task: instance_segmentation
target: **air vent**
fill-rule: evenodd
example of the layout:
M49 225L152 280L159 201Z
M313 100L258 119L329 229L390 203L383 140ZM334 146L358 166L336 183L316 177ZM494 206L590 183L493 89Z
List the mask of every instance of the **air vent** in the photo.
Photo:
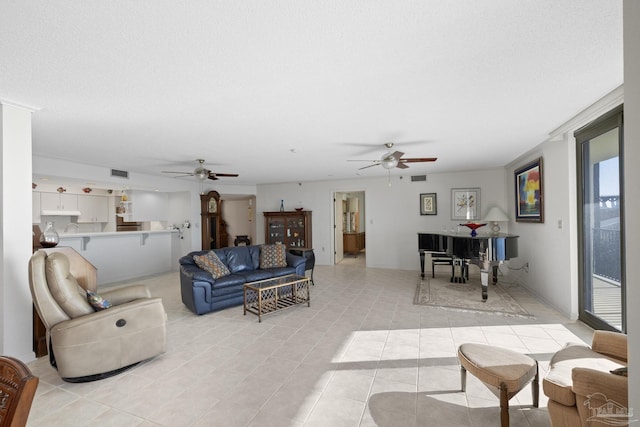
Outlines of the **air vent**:
M128 171L117 170L115 169L111 169L111 176L114 177L129 178L129 174Z
M416 176L411 176L411 181L414 182L426 181L426 175L420 175Z

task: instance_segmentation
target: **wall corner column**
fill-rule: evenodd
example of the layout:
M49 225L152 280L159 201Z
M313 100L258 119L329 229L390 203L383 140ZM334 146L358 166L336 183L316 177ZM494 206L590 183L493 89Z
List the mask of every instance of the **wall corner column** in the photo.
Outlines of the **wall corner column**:
M27 362L34 359L32 344L32 301L28 280L28 263L32 250L32 226L31 222L32 190L32 135L31 130L33 109L0 99L0 213L2 220L2 226L0 230L0 354L12 356Z

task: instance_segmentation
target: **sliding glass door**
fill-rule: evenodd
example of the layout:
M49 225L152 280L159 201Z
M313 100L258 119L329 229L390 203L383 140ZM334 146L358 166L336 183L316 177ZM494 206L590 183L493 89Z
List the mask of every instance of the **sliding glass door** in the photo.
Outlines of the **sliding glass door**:
M579 263L580 302L579 307L579 319L597 329L626 331L625 318L624 244L623 198L622 149L623 119L622 106L576 132L578 163L578 187L579 245L580 254Z

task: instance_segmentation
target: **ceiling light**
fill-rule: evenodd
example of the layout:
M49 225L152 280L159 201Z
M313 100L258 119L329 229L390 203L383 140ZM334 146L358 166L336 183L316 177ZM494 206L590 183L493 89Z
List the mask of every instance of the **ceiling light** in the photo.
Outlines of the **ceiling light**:
M194 170L194 176L201 181L203 181L207 179L209 175L209 171L207 169L200 167L199 167Z
M391 155L388 155L381 160L381 165L386 169L392 169L396 167L398 163L398 159Z

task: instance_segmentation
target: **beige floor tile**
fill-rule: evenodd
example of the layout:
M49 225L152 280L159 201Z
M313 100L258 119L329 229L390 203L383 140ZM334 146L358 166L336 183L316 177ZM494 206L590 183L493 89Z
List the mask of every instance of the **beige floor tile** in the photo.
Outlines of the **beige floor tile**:
M325 426L383 427L437 425L476 426L497 425L499 414L498 394L468 374L467 393L460 392L460 375L456 352L462 342L478 342L509 347L532 355L539 360L542 381L551 354L568 341L590 342L592 331L581 323L570 321L537 301L530 293L515 286L511 292L538 318L528 319L412 305L417 279L417 272L364 268L364 257L358 257L358 264L316 267L311 307L300 306L264 317L262 324L252 315L244 316L240 306L200 316L190 313L180 301L179 278L176 272L140 281L152 287L152 294L162 297L168 313L168 352L116 377L91 383L75 384L63 382L45 357L28 364L40 380L28 426L183 426L283 426L300 427ZM532 408L529 386L511 400L511 426L549 427L545 395L540 394L540 409ZM76 420L93 421L90 425Z
M343 398L338 398L326 395L323 393L305 422L305 426L358 426L362 417L364 409L366 405L364 402Z
M419 393L417 397L416 421L416 425L425 426L435 425L460 426L471 426L471 417L467 406L465 397L462 393L452 394L437 394ZM494 424L484 424L488 426Z

